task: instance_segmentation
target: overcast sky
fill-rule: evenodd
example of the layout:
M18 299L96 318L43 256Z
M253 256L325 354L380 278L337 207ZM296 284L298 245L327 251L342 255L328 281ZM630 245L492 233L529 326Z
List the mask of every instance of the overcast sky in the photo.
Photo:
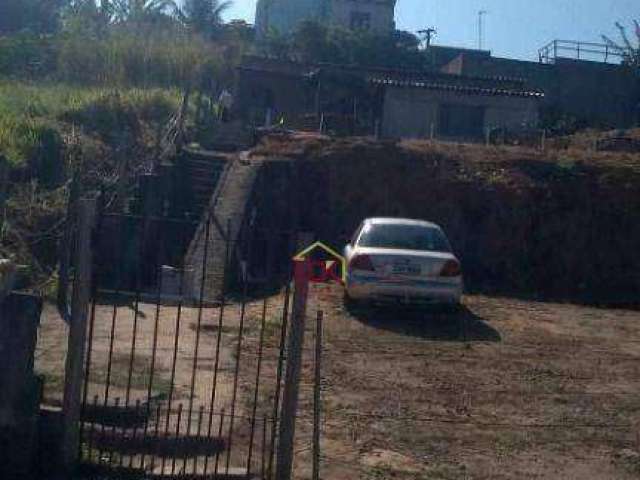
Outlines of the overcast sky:
M437 44L476 48L478 43L478 11L483 9L489 12L485 19L485 48L491 49L496 56L512 57L526 59L537 59L537 49L552 39L591 41L599 42L601 33L607 34L617 39L617 32L614 25L615 21L622 21L632 31L632 18L640 19L640 0L416 0L399 0L396 15L398 28L414 32L432 26L438 29ZM235 0L226 15L228 19L241 18L250 22L254 20L256 0Z

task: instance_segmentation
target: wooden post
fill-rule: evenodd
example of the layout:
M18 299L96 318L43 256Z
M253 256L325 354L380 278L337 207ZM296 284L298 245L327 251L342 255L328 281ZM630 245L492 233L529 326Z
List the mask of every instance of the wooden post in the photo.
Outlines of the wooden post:
M67 214L64 232L62 239L59 245L59 275L57 298L57 305L61 316L68 322L70 316L68 302L69 270L71 259L73 234L77 218L74 218L77 211L77 203L80 190L79 169L74 174L71 182L67 204Z
M9 168L8 163L4 156L0 155L0 234L2 232L5 214L5 208L4 208L6 199L8 180L8 176Z
M96 208L96 199L83 199L78 202L78 239L74 261L75 271L75 277L71 310L70 327L65 372L65 382L63 404L63 416L64 428L62 444L63 464L68 471L72 471L78 461L79 443L79 427L84 371L84 364L87 322L91 290L91 271L92 263L91 240Z
M276 471L276 480L290 480L292 475L293 457L293 447L294 443L300 379L302 362L302 354L306 316L306 309L309 286L309 264L305 261L296 261L294 265L294 281L295 289L294 294L291 327L288 343L288 357L285 378L281 418L279 429L279 440Z
M313 439L313 480L320 480L320 431L321 409L321 366L323 325L323 312L319 311L317 314L316 326L315 359L314 399L314 416Z

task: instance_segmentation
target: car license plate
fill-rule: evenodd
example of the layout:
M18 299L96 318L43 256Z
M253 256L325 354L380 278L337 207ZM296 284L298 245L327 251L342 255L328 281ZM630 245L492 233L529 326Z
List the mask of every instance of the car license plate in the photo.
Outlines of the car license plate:
M420 275L421 271L420 267L416 265L404 264L394 264L392 270L392 274L411 275Z

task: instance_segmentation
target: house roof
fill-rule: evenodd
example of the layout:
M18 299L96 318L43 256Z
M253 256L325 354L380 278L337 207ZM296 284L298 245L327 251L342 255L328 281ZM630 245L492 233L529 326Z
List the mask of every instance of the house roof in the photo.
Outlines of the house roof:
M501 88L498 86L492 88L480 86L449 83L443 81L421 80L402 80L384 77L371 77L367 80L373 84L399 87L423 89L441 91L447 91L464 94L475 95L500 96L522 97L529 98L542 98L546 95L540 91L521 89Z
M524 79L501 77L488 77L472 76L432 71L425 71L405 69L395 69L322 63L310 64L252 56L246 56L239 70L261 73L289 76L304 77L320 74L345 75L358 76L372 85L427 89L441 91L447 91L469 95L505 96L531 98L541 98L545 96L542 91L528 88Z

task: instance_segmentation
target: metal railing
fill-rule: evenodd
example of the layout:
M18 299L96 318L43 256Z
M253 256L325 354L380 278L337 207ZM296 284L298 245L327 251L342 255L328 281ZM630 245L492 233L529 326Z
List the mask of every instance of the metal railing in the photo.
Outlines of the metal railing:
M599 61L606 63L610 61L619 62L624 58L624 50L606 44L565 40L553 40L538 50L540 63L553 64L559 58L567 58L581 60Z

